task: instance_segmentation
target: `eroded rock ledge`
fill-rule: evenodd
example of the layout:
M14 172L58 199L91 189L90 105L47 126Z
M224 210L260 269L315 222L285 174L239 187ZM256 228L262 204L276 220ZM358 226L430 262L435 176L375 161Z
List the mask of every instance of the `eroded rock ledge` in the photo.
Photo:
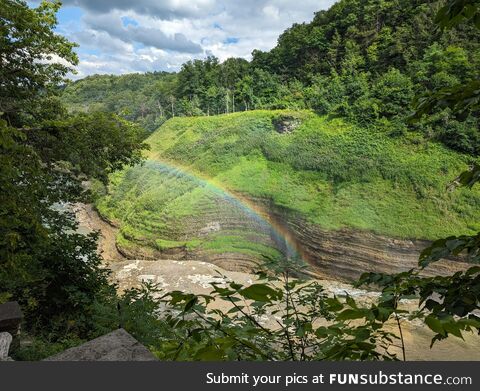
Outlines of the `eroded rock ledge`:
M251 202L259 206L276 226L280 225L301 252L302 258L308 262L319 277L347 282L356 281L363 272L374 272L397 273L417 267L420 252L429 245L430 241L397 239L364 231L345 229L334 231L328 231L308 222L303 218L293 212L278 207L268 200L250 198ZM253 255L238 253L225 253L217 254L199 249L189 249L185 246L172 248L162 251L139 244L133 248L125 248L118 246L119 251L128 259L147 259L151 260L162 259L187 260L192 259L212 263L230 271L252 272L256 270L261 260ZM201 220L191 222L186 237L197 237L204 224L215 222L218 226L215 231L221 230L227 232L233 229L249 229L252 233L250 240L283 250L282 245L263 225L253 224L246 220L246 215L230 213L214 213L207 209ZM455 260L442 260L423 272L427 276L451 274L456 271L466 269L469 264ZM222 211L228 207L223 205Z
M325 230L288 211L280 209L270 204L265 206L277 221L283 221L298 241L302 249L304 259L310 263L318 274L323 277L347 282L357 280L363 272L397 273L409 270L418 266L419 254L432 243L425 240L411 240L397 239L364 231L345 229L333 231ZM447 275L460 270L464 270L469 266L467 263L456 260L442 260L423 272L424 276Z
M139 343L136 339L123 329L118 329L108 334L95 339L77 347L72 348L43 360L45 361L156 361L155 357L146 347Z

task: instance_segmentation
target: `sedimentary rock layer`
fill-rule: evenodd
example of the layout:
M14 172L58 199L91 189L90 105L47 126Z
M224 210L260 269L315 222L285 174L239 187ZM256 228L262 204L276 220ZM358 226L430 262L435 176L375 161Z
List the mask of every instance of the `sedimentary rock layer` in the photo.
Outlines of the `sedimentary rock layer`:
M417 266L420 252L431 243L423 240L395 239L369 232L347 229L331 231L323 229L290 211L278 207L263 199L251 199L263 213L263 218L282 230L303 260L310 265L313 272L324 278L346 281L356 280L363 272L376 272L395 273L408 270ZM192 220L182 235L185 240L212 235L225 235L237 231L249 231L248 240L277 249L285 253L287 246L269 226L234 208L226 203L217 203L217 209L205 208L199 220ZM192 259L209 262L231 271L255 271L262 260L260 254L231 251L220 253L209 251L201 247L190 249L185 246L170 248L163 251L135 245L134 249L120 248L121 252L130 259L175 259L179 260ZM445 275L468 267L467 263L451 260L444 260L423 271L425 275Z

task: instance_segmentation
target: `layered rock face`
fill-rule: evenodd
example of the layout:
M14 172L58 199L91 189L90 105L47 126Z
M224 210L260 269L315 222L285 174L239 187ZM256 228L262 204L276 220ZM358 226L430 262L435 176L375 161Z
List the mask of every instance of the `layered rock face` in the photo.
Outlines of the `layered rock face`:
M419 254L432 243L425 240L410 240L396 239L368 232L350 229L328 231L308 222L303 218L289 211L283 210L262 200L257 199L252 202L263 202L265 210L269 212L272 219L282 223L295 239L297 247L302 258L311 265L315 273L324 278L338 280L347 282L357 280L363 272L397 273L407 271L418 266ZM422 272L424 276L447 275L467 268L468 264L458 260L443 260L436 263Z
M177 260L194 260L209 262L232 271L252 271L257 269L259 263L263 261L261 254L275 256L288 252L283 237L272 228L267 220L236 200L221 194L206 192L196 201L194 214L184 216L174 216L167 214L156 220L140 221L139 216L132 214L123 221L115 222L120 228L120 235L127 240L117 240L117 247L120 253L127 259L137 259L156 260L160 259ZM129 229L122 229L126 224L134 228L143 227L142 236L136 235L129 235Z
M178 260L193 259L204 260L222 266L228 266L230 270L252 271L263 256L278 257L284 244L282 235L277 234L266 219L255 211L248 203L215 184L163 163L149 160L142 166L131 168L115 181L110 192L96 206L105 219L119 228L116 238L116 245L120 253L128 259L171 259Z
M288 258L298 256L308 263L316 276L343 281L356 280L363 272L377 272L396 273L417 267L419 253L430 244L421 240L399 240L365 231L346 229L335 231L327 230L307 221L303 216L278 206L264 198L253 198L245 194L237 194L176 169L157 162L149 161L142 167L129 170L111 195L105 198L103 206L111 215L106 217L118 224L120 231L117 237L117 249L128 259L143 259L198 260L212 263L231 271L257 271L259 263L265 262L265 256L275 258L282 254ZM468 267L463 262L445 261L434 264L425 274L430 275L445 275Z
M311 263L317 272L324 277L347 281L356 280L362 273L367 272L397 273L409 270L417 266L420 253L431 243L427 241L394 239L366 232L356 231L346 229L337 231L326 231L300 220L294 220L288 224L297 235L298 239L303 245L307 260ZM469 266L465 263L451 260L442 260L422 273L427 276L446 275L459 270L463 270Z
M245 248L245 241L277 250L287 256L292 256L292 250L311 266L312 272L319 277L347 282L357 280L363 272L373 272L396 273L415 268L421 251L429 245L429 241L395 239L369 232L347 229L328 231L308 222L304 218L274 205L263 199L249 199L250 204L258 205L259 216L253 216L238 206L224 199L216 199L214 203L206 203L197 216L177 226L183 227L177 238L186 241L194 239L213 243L217 238L228 237L235 245L235 240L239 240L237 247L227 251L213 251L206 246L200 246L189 248L186 244L161 250L142 245L124 248L119 246L120 251L129 259L166 259L187 260L192 259L212 263L230 271L254 272L262 261L261 255ZM450 274L468 267L467 263L451 260L444 260L425 270L424 274L429 276Z

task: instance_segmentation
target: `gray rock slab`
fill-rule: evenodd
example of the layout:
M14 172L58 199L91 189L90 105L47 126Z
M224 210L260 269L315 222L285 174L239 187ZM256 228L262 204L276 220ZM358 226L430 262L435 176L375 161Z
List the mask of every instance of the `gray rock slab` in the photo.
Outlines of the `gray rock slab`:
M156 361L155 357L146 347L139 343L136 339L123 329L119 329L101 337L97 338L77 347L71 348L63 352L45 359L44 361Z
M10 347L12 340L13 339L11 334L7 332L3 332L1 333L0 334L0 361L6 361L10 358L8 356Z
M18 302L8 302L0 305L0 331L9 331L7 332L18 330L18 329L23 318L23 314L19 305Z

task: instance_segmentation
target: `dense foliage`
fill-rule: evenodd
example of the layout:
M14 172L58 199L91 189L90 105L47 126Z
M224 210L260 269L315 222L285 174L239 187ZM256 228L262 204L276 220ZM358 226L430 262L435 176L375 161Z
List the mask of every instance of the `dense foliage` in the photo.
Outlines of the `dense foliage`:
M24 330L36 338L57 341L64 339L75 340L95 335L98 325L93 314L100 303L114 305L116 298L115 288L108 281L108 272L100 267L101 259L96 250L96 233L86 236L76 233L77 225L67 206L87 198L81 181L93 178L105 181L110 173L126 165L137 164L141 158L143 130L136 125L107 112L72 116L67 115L55 94L68 71L76 64L77 59L72 50L73 45L53 31L56 24L55 14L60 5L55 2L43 2L38 8L32 9L21 0L1 0L0 6L0 205L0 302L18 299L25 314Z
M71 112L108 112L117 114L128 120L137 122L148 131L156 130L166 119L175 115L175 101L176 75L163 72L155 72L153 73L124 75L120 76L98 75L91 76L69 85L62 91L62 97Z

